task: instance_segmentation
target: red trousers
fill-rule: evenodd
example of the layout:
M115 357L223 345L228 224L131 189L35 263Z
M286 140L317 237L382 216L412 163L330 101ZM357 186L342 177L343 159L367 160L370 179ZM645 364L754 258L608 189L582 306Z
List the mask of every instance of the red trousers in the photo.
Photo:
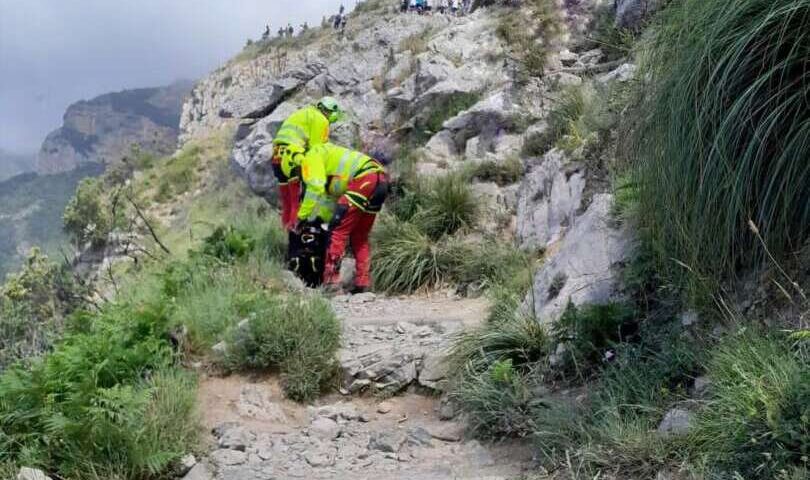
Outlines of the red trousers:
M295 228L297 221L297 216L300 205L300 197L301 189L300 180L297 178L290 179L284 175L281 169L281 157L276 153L271 161L274 173L279 184L279 190L280 212L282 226L289 231Z
M368 213L349 201L349 195L356 193L370 199L380 181L386 181L385 174L374 173L351 181L347 187L348 195L344 195L338 200L338 205L348 209L338 225L332 230L330 241L326 256L324 275L324 284L339 284L339 270L348 243L350 243L356 262L355 286L368 288L371 282L370 275L370 269L371 251L369 237L377 214Z
M300 180L294 179L285 184L280 184L279 188L280 194L281 211L280 211L282 226L288 230L293 230L297 222L297 216L300 205Z

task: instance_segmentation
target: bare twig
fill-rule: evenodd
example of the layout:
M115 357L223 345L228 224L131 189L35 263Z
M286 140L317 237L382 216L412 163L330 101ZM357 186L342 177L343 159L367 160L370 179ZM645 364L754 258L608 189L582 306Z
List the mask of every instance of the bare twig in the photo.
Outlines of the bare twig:
M141 209L128 193L127 198L134 207L139 218L144 222L152 237L165 253L171 254L171 252L162 242L157 235L150 222L146 218Z

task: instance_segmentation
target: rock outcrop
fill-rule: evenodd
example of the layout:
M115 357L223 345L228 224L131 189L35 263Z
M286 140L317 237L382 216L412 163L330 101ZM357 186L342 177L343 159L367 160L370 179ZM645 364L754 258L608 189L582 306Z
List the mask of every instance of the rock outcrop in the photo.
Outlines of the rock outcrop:
M399 149L390 147L413 137L424 138L424 168L443 170L465 160L469 155L478 160L488 156L499 159L505 154L516 154L522 143L521 126L531 123L523 117L541 114L536 108L526 108L514 94L506 59L495 61L504 51L502 40L495 34L496 20L485 10L460 18L438 15L361 14L354 17L343 40L330 31L320 32L308 45L272 51L255 59L232 62L199 83L183 109L181 141L187 141L231 121L239 122L231 161L245 176L253 191L269 199L273 194L275 180L268 165L273 135L288 114L324 95L336 96L348 116L331 131L334 142L366 150L388 161L395 159Z
M144 151L160 155L172 153L176 149L179 130L180 114L184 100L191 88L190 82L178 82L167 87L139 89L106 94L87 101L81 101L69 106L63 118L63 126L49 134L43 143L37 158L37 169L40 174L51 174L71 170L82 164L89 163L109 164L117 161L135 145Z
M612 211L613 196L609 194L597 194L583 215L571 219L570 229L558 246L547 252L547 261L536 275L530 300L533 304L535 313L540 321L553 321L563 313L569 301L577 305L607 303L621 298L621 269L633 254L634 238L629 228L613 218Z

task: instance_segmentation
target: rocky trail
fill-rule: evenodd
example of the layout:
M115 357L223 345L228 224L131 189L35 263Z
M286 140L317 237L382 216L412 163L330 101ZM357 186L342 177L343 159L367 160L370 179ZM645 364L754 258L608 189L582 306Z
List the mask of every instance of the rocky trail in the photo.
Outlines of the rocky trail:
M519 477L532 457L527 446L510 442L487 444L465 437L463 426L450 405L438 392L444 379L442 356L452 338L462 327L476 324L484 318L487 305L483 299L461 299L442 294L426 297L390 298L365 294L333 299L334 308L343 323L344 339L340 360L343 377L343 388L311 405L302 405L284 399L277 377L206 377L201 383L199 397L205 426L211 434L209 458L194 465L184 478L191 480L262 480L296 478L327 479L418 479L433 480L456 479L506 479Z

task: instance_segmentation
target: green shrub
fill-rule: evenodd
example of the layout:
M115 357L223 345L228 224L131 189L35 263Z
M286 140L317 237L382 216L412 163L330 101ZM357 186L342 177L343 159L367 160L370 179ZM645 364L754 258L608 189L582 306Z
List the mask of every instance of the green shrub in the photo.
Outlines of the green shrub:
M549 50L561 31L561 21L560 12L554 1L548 0L528 0L517 4L510 2L500 2L515 7L501 13L495 33L504 41L511 50L516 59L520 61L528 74L535 76L543 76ZM497 3L487 1L477 3L482 6Z
M633 324L635 313L632 308L626 305L615 303L600 305L589 305L579 308L570 303L564 313L558 321L554 324L552 333L556 342L565 345L565 353L561 359L562 365L561 371L567 374L573 374L580 377L587 376L594 368L598 368L604 360L605 353L611 348L628 339L623 337L623 330Z
M82 314L74 320L72 328L51 354L32 364L29 368L15 367L6 371L0 378L0 463L11 462L42 467L64 478L79 478L92 471L103 478L143 479L157 478L177 459L193 447L197 432L194 419L194 381L172 371L173 357L167 333L168 319L164 306L119 304L107 306L97 315Z
M236 229L232 226L225 227L221 226L216 228L212 234L205 239L202 251L205 255L210 255L221 260L229 260L242 258L254 250L256 244L256 240L245 233Z
M459 250L452 258L457 258L461 261L452 271L453 280L461 286L473 286L485 290L499 288L511 293L525 295L531 283L533 271L529 256L520 249L497 238L486 237L476 243L449 245Z
M450 370L457 373L451 384L451 396L468 415L468 425L476 435L485 437L524 436L533 432L535 427L533 411L548 406L535 389L541 386L545 357L548 353L548 338L544 327L531 316L522 313L516 303L514 309L504 309L497 315L492 315L487 323L464 332L455 340L449 356Z
M509 361L511 366L524 374L536 368L548 353L549 344L546 330L534 317L515 309L508 314L495 318L495 320L464 332L455 340L450 354L451 364L455 366L457 371L465 370L480 373L488 370L497 362Z
M89 242L95 247L106 245L107 238L114 226L111 209L108 207L103 188L103 183L97 179L89 178L81 181L77 188L74 197L68 202L63 215L63 221L64 229L78 247L82 247Z
M465 93L457 93L453 95L442 97L431 105L429 110L417 117L414 123L414 128L409 139L406 143L412 146L421 146L429 140L432 136L443 128L443 124L463 111L469 109L479 101L481 97L480 92L469 92Z
M810 127L810 112L806 100L810 91L805 72L806 60L810 54L806 33L810 30L810 3L806 0L745 0L737 2L711 2L688 0L673 3L662 15L662 22L651 41L647 74L652 85L640 115L643 124L636 132L635 159L639 175L641 225L653 247L661 271L676 284L688 286L693 297L700 298L717 287L709 280L732 275L741 267L758 265L765 255L758 238L747 222L752 221L776 257L786 248L794 248L807 240L810 222L810 173L808 131Z
M62 329L64 316L81 304L84 291L65 268L52 262L36 248L33 248L19 272L9 275L5 283L0 288L0 371L10 364L47 351Z
M298 401L306 401L314 399L329 381L333 380L336 372L336 352L340 345L340 324L331 309L329 303L317 297L303 298L284 298L259 295L252 303L247 322L232 329L228 336L228 349L224 363L231 369L278 369L282 375L284 389L287 396Z
M519 157L514 156L500 162L491 160L479 163L473 168L472 177L481 181L489 182L493 182L501 186L511 185L518 182L523 177L524 169L523 164Z
M475 222L478 209L478 201L474 197L470 188L468 179L464 174L452 173L443 176L430 179L421 194L425 198L421 200L422 208L410 219L426 234L433 240L437 240L445 235L452 235L458 231L472 226Z
M605 56L605 61L610 62L626 58L631 55L635 42L635 36L633 32L629 30L616 27L615 20L616 16L613 6L609 4L603 4L597 8L589 30L590 31L584 48L598 48L602 50Z
M807 459L810 454L810 350L805 340L795 347L783 334L771 334L749 331L728 337L712 352L707 371L711 381L710 398L699 414L691 440L693 454L704 460L709 470L729 475L736 473L746 478L776 478L780 472L807 467Z
M203 147L196 145L192 145L185 148L177 154L165 160L164 163L158 166L159 175L157 178L157 189L155 199L159 202L165 202L176 196L180 195L189 191L196 180L198 175L197 169L199 168L203 151Z
M537 396L531 387L534 375L530 373L521 373L513 367L511 360L494 361L485 371L467 370L451 395L468 416L467 426L475 436L490 438L501 438L505 436L515 436L522 437L532 434L535 429L533 411L542 407L543 399Z
M193 352L202 353L219 341L224 333L258 307L256 301L264 298L268 293L281 294L284 290L280 279L281 264L256 251L248 257L232 265L222 264L211 257L194 255L187 261L176 262L161 275L162 291L171 298L174 308L171 314L172 324L177 328L185 328L188 334L186 347Z

